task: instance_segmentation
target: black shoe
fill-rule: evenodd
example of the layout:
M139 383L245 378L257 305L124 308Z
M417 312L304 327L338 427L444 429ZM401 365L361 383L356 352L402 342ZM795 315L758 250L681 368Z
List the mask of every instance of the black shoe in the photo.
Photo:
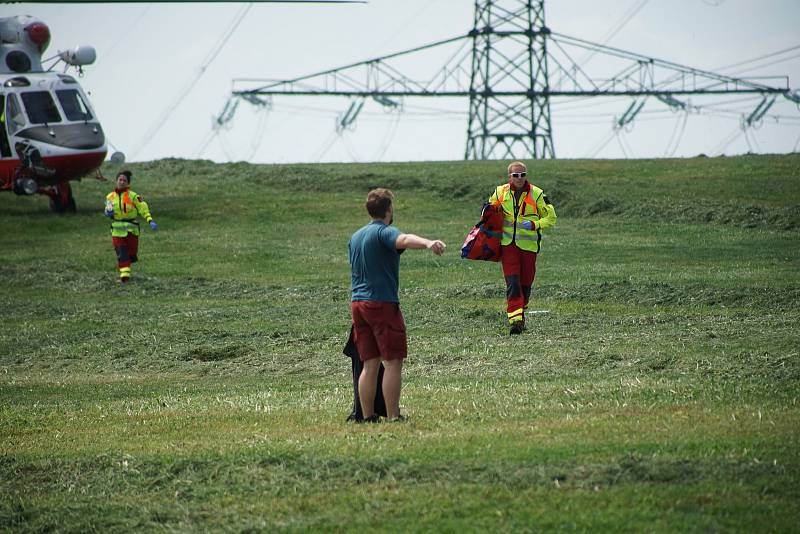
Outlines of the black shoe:
M518 335L522 333L524 329L524 323L521 321L516 321L512 323L511 324L511 325L509 333L511 335Z
M373 414L372 416L358 420L357 418L356 422L359 423L376 423L380 422L380 416L376 414Z
M399 416L395 418L387 419L388 422L395 422L399 423L406 422L407 420L406 416L400 415Z

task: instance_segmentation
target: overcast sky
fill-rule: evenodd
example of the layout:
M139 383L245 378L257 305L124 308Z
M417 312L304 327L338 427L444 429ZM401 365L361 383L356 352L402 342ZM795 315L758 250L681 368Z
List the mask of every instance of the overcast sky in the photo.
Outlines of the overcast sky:
M42 19L51 28L52 40L46 56L81 44L93 45L98 58L81 79L113 147L136 161L170 157L257 162L456 160L463 158L466 139L468 100L404 98L402 112L391 112L368 100L352 129L336 135L335 120L350 104L346 98L277 96L267 112L242 103L230 125L213 135L211 122L227 103L233 78L287 79L384 55L468 32L473 27L473 0L370 0L368 4L310 5L252 4L236 30L225 40L235 20L249 5L244 3L54 4L0 4L0 15L28 14ZM800 88L800 47L776 56L771 54L800 45L800 0L618 0L559 0L546 3L546 21L553 31L689 66L739 76L788 76L790 88ZM800 108L780 96L758 127L742 131L741 120L756 108L760 97L692 98L689 103L700 108L685 116L650 97L633 123L615 133L611 123L629 107L631 99L551 100L555 153L560 158L650 157L789 152L800 150ZM587 59L599 78L604 74L605 57ZM422 72L441 59L420 55L416 60ZM744 61L767 55L771 57L740 65Z

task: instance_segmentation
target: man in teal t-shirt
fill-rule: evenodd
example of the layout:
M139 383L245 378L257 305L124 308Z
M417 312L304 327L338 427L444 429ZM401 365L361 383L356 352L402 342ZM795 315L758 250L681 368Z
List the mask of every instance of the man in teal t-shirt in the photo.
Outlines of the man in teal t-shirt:
M399 259L403 249L396 249L396 241L401 234L400 230L379 220L374 220L369 224L363 227L352 236L349 245L349 258L351 266L352 301L381 301L398 303L399 273Z
M401 381L402 361L407 355L407 344L405 323L399 307L399 255L405 249L430 249L434 254L441 255L447 246L440 240L431 240L411 234L405 234L391 226L393 219L393 192L380 188L369 192L365 206L373 221L354 233L349 242L349 259L351 267L351 306L355 344L364 367L359 378L358 388L364 421L374 422L378 419L374 412L374 401L377 385L377 377L382 359L385 366L382 388L387 410L387 416L390 421L400 419L399 404Z

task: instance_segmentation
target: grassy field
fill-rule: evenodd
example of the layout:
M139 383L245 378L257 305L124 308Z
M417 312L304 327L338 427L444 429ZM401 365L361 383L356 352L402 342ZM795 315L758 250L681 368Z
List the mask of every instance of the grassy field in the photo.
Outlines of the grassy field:
M160 231L144 233L132 284L119 286L102 203L112 184L86 180L76 186L77 215L51 216L45 199L0 195L0 531L277 531L381 529L391 531L798 531L800 516L800 154L687 160L540 161L528 170L558 207L558 226L547 233L538 265L533 310L525 335L508 337L504 316L504 288L498 264L460 260L459 247L493 186L502 181L504 162L469 162L268 166L168 160L133 165L135 189L148 200ZM407 423L346 424L352 400L349 361L341 353L349 325L348 237L367 220L363 205L367 190L377 185L392 188L397 196L395 224L404 231L442 239L450 246L444 257L411 250L401 260L401 301L410 333L402 407Z

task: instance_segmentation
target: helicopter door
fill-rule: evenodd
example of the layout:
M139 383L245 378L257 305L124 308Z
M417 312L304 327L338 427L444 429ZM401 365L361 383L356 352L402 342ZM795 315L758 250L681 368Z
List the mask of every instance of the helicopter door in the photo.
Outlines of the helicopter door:
M7 93L6 96L4 121L5 123L5 131L8 136L12 136L25 126L25 118L16 95L13 93Z
M5 97L5 94L0 94L0 157L5 158L11 157L12 154L6 129Z

